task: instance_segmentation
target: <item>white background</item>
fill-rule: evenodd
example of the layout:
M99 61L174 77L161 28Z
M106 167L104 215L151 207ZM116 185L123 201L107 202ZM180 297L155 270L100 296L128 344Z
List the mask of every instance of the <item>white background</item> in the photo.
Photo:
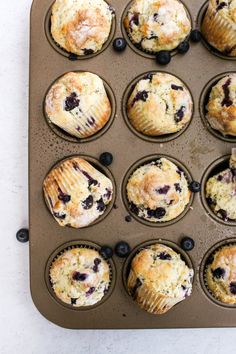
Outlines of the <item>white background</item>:
M28 244L21 244L16 241L15 236L16 230L24 226L28 226L27 183L27 111L28 89L28 59L29 15L31 0L0 0L1 51L0 60L0 152L0 204L1 238L2 244L0 256L0 354L29 354L33 353L40 354L72 354L76 353L83 354L124 354L158 353L207 354L236 353L236 329L178 330L101 331L71 331L60 328L50 323L39 314L32 302L29 287L29 255Z

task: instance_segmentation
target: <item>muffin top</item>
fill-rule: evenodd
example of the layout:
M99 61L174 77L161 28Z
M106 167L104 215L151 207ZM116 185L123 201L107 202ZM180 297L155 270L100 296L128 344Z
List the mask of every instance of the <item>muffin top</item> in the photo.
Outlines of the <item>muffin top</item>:
M191 29L191 24L184 7L178 0L134 0L124 20L124 25L129 36L132 42L140 47L145 51L154 53L163 50L171 50L176 48L188 35Z
M96 250L83 248L78 247L65 251L54 260L51 266L49 275L52 286L55 293L58 298L65 303L76 307L93 305L100 301L106 293L109 287L110 279L109 265L100 255Z
M139 217L154 222L162 222L172 220L181 214L190 200L190 196L191 194L188 187L188 183L182 171L172 162L165 158L160 158L155 161L146 164L140 167L131 175L126 187L130 210Z
M226 221L229 220L236 220L236 162L235 149L233 149L232 156L230 160L230 168L226 169L210 178L209 179L206 184L206 198L209 205L215 214L220 218Z
M52 214L58 223L62 226L70 226L76 228L87 226L93 222L105 212L107 205L112 201L113 188L111 180L92 166L92 165L85 160L79 157L74 157L64 160L52 169L44 180L43 187L45 199Z
M108 121L111 115L111 105L106 92L102 79L93 73L87 72L69 72L58 79L52 86L48 92L45 101L45 111L50 121L71 135L80 138L90 137L103 128Z
M208 286L213 295L219 300L225 303L230 304L236 304L236 245L228 245L223 247L218 250L211 256L211 264L208 265L206 269L206 278Z
M82 56L98 52L107 40L109 36L111 29L113 14L113 9L103 0L56 0L52 6L51 27L51 33L57 44L67 51Z
M206 107L207 111L207 118L209 122L213 129L220 131L224 135L231 135L236 136L236 74L232 73L224 77L217 82L217 84L212 87L210 94L208 103Z
M148 74L136 84L129 98L127 108L127 113L131 123L135 129L149 136L155 136L174 133L180 130L188 123L191 118L193 105L191 96L189 91L183 83L179 79L172 75L165 73L158 73L152 74Z
M222 16L223 18L227 20L234 25L236 22L236 0L210 0L211 5L215 8L216 12Z
M177 253L173 249L162 244L157 243L141 250L133 259L131 265L131 270L140 282L140 286L144 284L147 288L155 293L159 293L168 297L177 298L181 298L183 299L191 294L192 284L193 270L189 268ZM129 289L131 293L133 289Z

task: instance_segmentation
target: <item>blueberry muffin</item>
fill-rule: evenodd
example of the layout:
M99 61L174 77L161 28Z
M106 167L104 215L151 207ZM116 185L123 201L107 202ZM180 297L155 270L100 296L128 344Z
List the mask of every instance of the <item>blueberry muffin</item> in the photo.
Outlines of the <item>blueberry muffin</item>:
M128 100L127 109L128 118L135 129L144 134L150 136L157 136L174 133L179 131L191 120L193 106L192 99L189 91L183 83L179 79L172 75L165 73L158 73L152 74L148 74L136 84Z
M163 50L173 50L189 35L191 28L191 24L185 9L181 2L177 0L134 0L131 5L124 20L124 25L128 35L133 43L141 49L147 52L154 53Z
M79 247L71 249L65 251L54 260L50 268L50 282L57 298L67 304L73 305L75 307L91 306L100 301L104 296L108 290L110 282L110 272L108 263L104 260L96 250Z
M207 113L206 117L209 123L213 129L220 131L223 135L227 135L236 136L236 74L229 74L218 81L217 84L212 87L210 94L208 103L206 107Z
M228 56L236 57L236 0L209 0L208 8L206 13L204 17L201 29L202 33L209 44L222 53Z
M225 221L229 220L236 221L236 149L234 149L230 160L230 167L215 175L208 180L206 184L206 199L209 205L212 210L217 216Z
M162 244L157 243L143 249L133 258L127 284L129 293L131 295L141 308L152 314L163 314L170 310L173 306L182 301L192 293L192 286L193 270L189 268L177 253L172 249Z
M95 53L99 51L107 40L109 36L111 29L114 10L103 0L56 0L52 6L51 25L51 33L53 38L57 44L68 52L81 56Z
M73 136L80 139L89 137L93 135L103 128L109 120L111 113L111 105L106 92L102 79L93 73L87 72L69 72L57 80L52 86L47 94L45 101L45 111L50 121L54 124Z
M109 203L111 202L113 193L113 186L111 180L92 166L92 165L85 160L79 157L73 157L63 161L51 170L45 179L43 185L44 194L46 202L51 213L57 222L62 226L70 226L76 228L84 227L89 225L99 218L105 211Z
M213 296L217 299L224 303L229 304L236 304L236 245L229 245L219 248L214 254L210 256L210 264L207 265L206 270L206 279L207 285Z
M143 165L133 172L128 181L126 188L130 211L141 218L155 223L173 220L183 212L190 200L191 193L188 187L188 183L183 171L182 171L172 162L165 158L160 158L155 161Z

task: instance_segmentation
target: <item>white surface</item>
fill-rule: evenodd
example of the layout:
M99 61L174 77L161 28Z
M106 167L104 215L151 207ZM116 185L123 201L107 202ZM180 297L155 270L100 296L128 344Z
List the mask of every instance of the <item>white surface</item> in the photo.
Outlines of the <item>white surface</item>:
M32 302L29 289L29 279L28 244L19 244L15 238L15 232L19 228L27 225L27 103L28 81L28 23L31 0L0 0L1 41L0 72L0 95L1 99L0 110L1 121L0 134L0 162L1 170L0 174L1 198L0 204L2 249L0 260L1 281L0 286L0 354L42 354L70 354L98 354L151 353L212 354L235 353L236 329L200 330L104 331L73 331L62 329L50 323L39 314Z

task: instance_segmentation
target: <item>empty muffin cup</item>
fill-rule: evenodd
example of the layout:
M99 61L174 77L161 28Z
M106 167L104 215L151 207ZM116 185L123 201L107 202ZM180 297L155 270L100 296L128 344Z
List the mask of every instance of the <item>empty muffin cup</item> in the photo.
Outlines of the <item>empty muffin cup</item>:
M47 263L45 277L48 290L55 300L60 304L74 310L87 310L95 308L105 302L109 297L114 289L116 274L114 263L111 259L105 260L100 253L100 246L91 242L79 240L67 243L58 248L50 257Z

